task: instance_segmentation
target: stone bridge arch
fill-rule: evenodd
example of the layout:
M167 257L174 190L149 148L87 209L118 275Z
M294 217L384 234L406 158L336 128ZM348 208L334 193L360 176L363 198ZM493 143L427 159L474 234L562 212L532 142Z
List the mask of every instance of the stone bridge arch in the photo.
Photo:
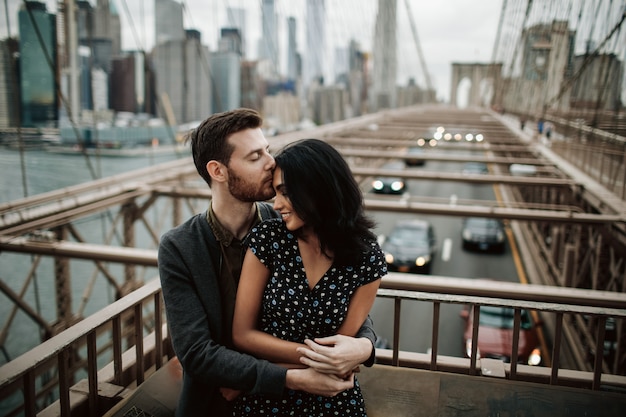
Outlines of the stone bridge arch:
M501 90L501 79L502 63L487 64L481 63L452 63L452 74L450 103L457 106L458 92L459 86L463 79L468 79L471 83L467 103L469 107L486 107L501 108L502 99ZM490 94L488 97L485 90L490 90Z

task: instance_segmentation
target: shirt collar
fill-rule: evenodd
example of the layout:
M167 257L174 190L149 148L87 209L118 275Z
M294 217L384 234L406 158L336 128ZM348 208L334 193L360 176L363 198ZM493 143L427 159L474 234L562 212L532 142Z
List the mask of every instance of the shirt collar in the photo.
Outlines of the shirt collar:
M217 218L214 212L211 204L210 203L207 213L207 220L217 240L218 241L225 246L230 246L233 240L238 241L227 229L223 227ZM257 203L255 204L256 219L252 226L254 226L263 220Z

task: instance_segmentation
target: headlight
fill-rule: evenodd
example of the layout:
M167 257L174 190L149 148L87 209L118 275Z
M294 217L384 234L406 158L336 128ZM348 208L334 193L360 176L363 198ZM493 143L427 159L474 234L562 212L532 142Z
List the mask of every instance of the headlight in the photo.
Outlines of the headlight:
M502 242L504 239L504 234L502 232L498 232L497 234L497 238L498 242Z
M471 358L472 348L472 339L468 339L466 342L466 354L468 358ZM477 348L477 352L476 359L480 359L480 352Z
M529 356L528 361L528 365L535 366L539 365L541 362L541 353L539 348L535 348L531 353Z
M419 267L423 266L430 261L430 257L429 255L425 255L417 258L415 264Z
M383 188L383 182L379 180L377 180L373 182L372 185L374 189L379 190Z
M462 235L464 240L471 240L472 236L471 232L468 230L464 230Z
M392 254L390 253L386 253L385 255L385 259L388 265L389 264L393 264L394 260L394 258Z
M391 186L391 189L395 191L399 191L399 190L403 189L404 185L405 184L401 181L394 181Z

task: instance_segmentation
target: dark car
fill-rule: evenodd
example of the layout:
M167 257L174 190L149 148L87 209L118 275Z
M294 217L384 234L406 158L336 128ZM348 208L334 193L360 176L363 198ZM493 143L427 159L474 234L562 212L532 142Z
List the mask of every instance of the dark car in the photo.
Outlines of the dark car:
M406 187L405 183L403 179L398 177L380 177L373 180L372 184L372 188L375 193L386 194L401 194L405 191Z
M383 242L382 246L389 271L406 272L412 272L428 274L431 270L431 266L436 248L436 241L433 227L431 223L425 220L413 219L415 220L402 220L397 222L389 235Z
M514 309L509 307L491 306L480 306L478 335L477 358L486 358L499 359L507 363L511 362L514 322ZM522 309L521 314L520 329L518 345L518 362L530 365L538 365L542 364L541 352L537 328L541 324L534 322L529 311ZM472 343L473 313L473 307L466 307L460 312L461 316L466 322L463 336L463 340L467 357L471 357Z
M477 162L468 162L463 165L462 172L462 174L466 175L481 174L479 175L487 174L489 173L489 169L485 163Z
M470 217L464 219L461 233L462 237L462 245L464 249L472 249L484 251L488 251L493 250L499 253L503 253L505 249L505 240L506 236L503 223L499 219L478 217Z
M374 193L385 194L402 194L406 189L406 184L404 180L393 173L387 173L386 175L375 178L372 182L372 189ZM383 165L382 168L387 171L400 171L404 170L404 163L399 160L394 160Z
M407 151L407 157L405 160L405 164L408 166L421 166L425 165L424 153L424 149L418 145L414 147L410 147Z

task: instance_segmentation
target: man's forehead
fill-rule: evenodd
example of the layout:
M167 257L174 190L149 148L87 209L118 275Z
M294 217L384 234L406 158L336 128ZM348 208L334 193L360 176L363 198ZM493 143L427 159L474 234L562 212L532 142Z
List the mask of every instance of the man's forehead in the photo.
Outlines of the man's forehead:
M266 148L268 144L259 127L255 129L246 129L232 134L229 138L229 143L233 146L234 152L246 154L246 153L257 150Z

